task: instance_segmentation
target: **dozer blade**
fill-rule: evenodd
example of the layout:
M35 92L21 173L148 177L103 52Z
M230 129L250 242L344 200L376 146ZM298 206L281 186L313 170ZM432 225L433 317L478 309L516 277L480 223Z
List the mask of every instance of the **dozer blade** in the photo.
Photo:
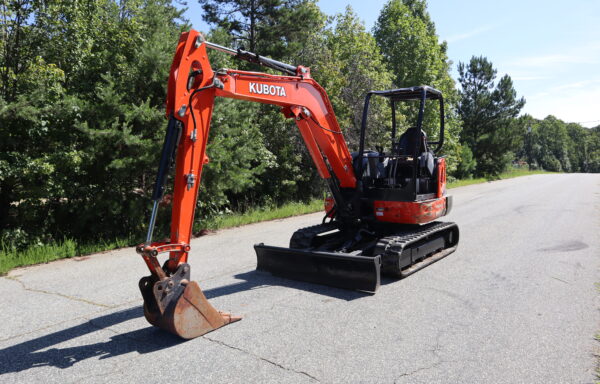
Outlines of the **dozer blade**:
M254 246L257 256L257 269L269 272L276 276L313 283L348 289L371 292L375 292L380 287L380 272L381 260L380 256L371 257L350 255L341 253L307 251L298 249L268 246L261 243Z
M147 320L151 324L185 339L191 339L205 334L230 323L240 320L241 318L217 311L208 301L197 283L190 280L190 268L188 264L181 264L175 273L161 281L153 276L148 276L141 279L139 285L144 301L144 314Z

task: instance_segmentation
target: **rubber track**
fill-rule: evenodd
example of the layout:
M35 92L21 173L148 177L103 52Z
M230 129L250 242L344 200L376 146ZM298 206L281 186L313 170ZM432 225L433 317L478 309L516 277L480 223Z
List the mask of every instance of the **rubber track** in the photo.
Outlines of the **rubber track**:
M322 233L328 232L337 229L336 225L332 223L328 223L324 224L320 224L299 229L295 231L290 240L290 248L301 249L308 249L312 247L312 242L315 237Z
M403 235L397 235L387 236L379 239L374 252L374 255L381 254L383 263L383 271L399 276L401 275L402 271L393 268L393 266L385 262L390 258L398 258L406 248L412 244L426 239L432 235L439 233L451 228L456 227L456 224L452 222L435 222L416 232L410 232ZM458 238L453 240L456 244Z
M418 260L413 260L412 264L400 268L398 261L402 258L402 253L409 249L411 245L430 238L435 238L435 235L457 227L455 223L451 222L434 222L422 227L412 227L403 231L405 232L379 238L373 252L373 256L381 255L382 265L382 272L390 276L399 277L404 277L441 258L453 252L456 248L458 237L454 238L452 244L441 251ZM290 240L290 248L307 250L315 248L313 242L316 236L338 228L334 223L326 223L303 228L296 231Z

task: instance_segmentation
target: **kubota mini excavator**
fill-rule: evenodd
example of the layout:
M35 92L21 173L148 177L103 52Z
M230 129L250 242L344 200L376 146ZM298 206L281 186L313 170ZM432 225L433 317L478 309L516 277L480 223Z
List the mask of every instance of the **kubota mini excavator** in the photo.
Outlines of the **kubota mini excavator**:
M170 72L167 99L168 124L152 199L154 203L146 241L137 247L152 274L140 280L145 316L150 323L184 338L195 338L240 318L216 311L206 299L196 282L190 281L190 267L187 261L198 190L203 166L209 161L206 150L215 96L278 105L286 117L294 120L320 176L327 181L332 196L325 201L326 213L323 223L296 231L291 238L289 248L256 244L257 268L279 276L350 289L375 292L379 286L381 273L397 277L403 277L455 251L459 237L458 227L453 223L434 221L450 211L452 199L446 193L446 167L444 158L436 156L444 142L444 109L442 93L430 87L423 86L382 91L371 91L366 94L358 152L350 154L325 90L311 78L309 68L289 65L239 49L235 50L208 42L196 31L192 30L181 35ZM370 100L373 96L387 99L393 113L390 152L365 150L365 139ZM155 220L169 170L176 163L173 198L170 242L152 242ZM280 71L283 75L227 69L212 70L207 54L207 48L231 54L238 58ZM422 129L425 106L428 100L440 102L440 139L429 143ZM419 110L415 125L397 138L396 104L408 100L417 100ZM169 252L169 256L163 266L158 262L158 255Z

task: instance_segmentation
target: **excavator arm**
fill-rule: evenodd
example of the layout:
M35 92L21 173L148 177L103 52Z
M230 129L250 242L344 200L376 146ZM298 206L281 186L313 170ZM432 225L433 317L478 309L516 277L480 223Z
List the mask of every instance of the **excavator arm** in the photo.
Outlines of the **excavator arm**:
M328 181L336 200L343 199L340 190L354 189L357 182L352 165L352 158L326 93L322 87L310 77L310 69L301 66L293 67L288 65L287 69L295 68L296 75L278 75L227 69L215 71L211 68L206 49L215 47L233 52L242 59L249 56L205 41L199 32L192 30L181 36L170 73L167 100L167 116L169 120L161 163L176 160L176 168L173 198L171 236L170 243L151 243L153 219L145 247L146 251L170 252L168 270L173 272L179 264L186 262L203 165L209 162L206 151L215 97L231 98L280 106L283 115L294 120L320 176ZM161 198L168 169L166 165L160 169L153 198L156 204ZM153 273L157 268L157 264L153 262L148 264ZM271 63L285 64L266 59Z
M153 196L154 204L146 241L137 247L152 274L140 280L140 288L144 297L146 318L153 324L186 338L191 338L238 319L217 312L206 300L195 282L190 282L189 274L190 268L187 262L195 210L203 167L209 160L206 151L215 97L224 97L280 106L284 116L294 120L320 176L327 180L337 205L344 208L350 217L353 206L343 191L355 190L357 182L352 165L352 159L327 95L323 88L311 78L309 68L300 66L296 67L240 50L236 51L207 42L199 32L192 30L181 35L170 71L167 99L167 117L169 121ZM159 203L163 196L165 183L170 167L174 162L176 167L174 185L170 242L153 242L152 237ZM227 69L213 70L207 54L207 48L215 49L285 72L281 75ZM157 258L160 253L169 253L168 259L162 267ZM190 326L195 321L201 325Z

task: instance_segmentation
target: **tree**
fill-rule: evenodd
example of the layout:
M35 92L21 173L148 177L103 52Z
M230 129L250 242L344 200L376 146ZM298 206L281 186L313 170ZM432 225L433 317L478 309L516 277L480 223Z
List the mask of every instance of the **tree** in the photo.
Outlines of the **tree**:
M571 172L571 162L569 158L569 153L568 149L570 145L570 139L567 130L566 123L553 116L548 116L543 120L539 121L536 128L536 137L539 148L539 163L542 168L546 170L558 172Z
M529 115L519 117L519 122L524 128L525 136L521 147L517 152L518 159L524 159L532 169L540 168L551 171L560 172L599 172L598 166L600 157L600 140L598 128L587 129L576 123L567 123L551 115L542 120L535 119Z
M15 35L10 47L16 47L17 35L22 43L19 70L10 69L8 87L3 81L2 88L10 91L0 95L0 195L0 231L26 231L29 243L57 240L66 236L80 239L120 237L141 231L146 214L148 199L165 123L163 103L170 61L182 26L179 19L181 13L166 0L141 0L121 1L107 0L76 2L61 1L45 2L13 0L9 5L8 17L21 20L21 33ZM0 65L3 69L15 59L2 55ZM27 9L27 17L20 16L16 6ZM10 30L20 23L11 21Z
M234 44L238 47L242 47L259 54L276 58L286 57L296 50L301 48L302 44L313 31L319 29L321 11L312 0L198 0L204 11L203 18L206 22L224 30L233 36Z
M49 179L55 169L57 161L68 163L69 155L62 157L55 152L57 133L53 126L60 120L59 114L72 101L63 93L64 71L43 59L36 50L37 31L33 23L35 9L33 1L19 0L3 1L0 10L2 20L0 27L2 38L0 45L0 94L0 147L0 230L15 230L14 221L24 221L33 216L28 208L41 205L37 202L46 195L46 191L55 187Z
M343 14L336 14L331 21L331 25L323 33L323 40L315 48L320 54L314 59L313 74L314 78L326 89L335 111L338 122L342 128L350 148L357 149L362 118L365 96L368 91L388 89L392 87L392 76L385 64L375 40L371 34L367 32L364 25L349 5ZM367 141L372 141L371 148L376 144L380 145L390 135L391 129L389 104L385 104L383 99L374 98L370 111Z
M207 218L214 217L232 210L241 210L261 200L256 198L256 191L260 189L262 182L261 176L268 169L275 167L275 156L265 147L265 138L257 122L260 112L260 104L243 102L231 99L216 98L207 150L210 161L203 169L200 197L198 203L200 220ZM224 55L214 51L209 51L210 60L215 68L230 68L237 66L237 61L228 55ZM207 36L210 41L226 46L231 45L231 37L224 29L216 28Z
M394 82L397 87L405 87L425 84L437 87L444 91L450 91L453 87L453 82L448 72L450 67L446 53L447 43L438 43L435 27L427 11L425 0L390 0L381 11L374 28L374 36L387 63L394 76Z
M589 133L590 133L587 144L587 158L586 160L587 172L600 173L600 125L590 129Z
M31 48L32 40L30 36L31 24L29 20L33 11L32 2L28 0L7 0L2 2L0 9L0 13L2 20L0 27L0 33L2 37L0 41L0 80L0 97L7 101L14 101L19 91L19 82L21 73L25 71L28 67L27 63L33 59L33 52Z
M425 0L389 0L381 11L374 28L374 35L389 70L392 74L394 85L398 87L406 87L418 85L429 85L441 90L444 95L445 104L446 124L445 143L443 152L447 155L449 171L453 172L456 168L461 153L461 149L458 140L461 128L460 122L455 114L455 106L457 102L457 95L453 80L450 75L450 62L447 56L447 46L446 42L439 43L439 38L436 34L435 26L428 13ZM424 122L424 128L430 138L436 137L439 130L439 108L436 103L430 103L427 107ZM406 128L415 125L417 113L417 105L409 108L405 107L400 110L401 118L401 127Z
M211 31L211 36L217 37L226 45L237 47L243 46L247 49L282 61L293 62L300 60L303 65L311 65L301 53L306 53L309 40L316 40L316 35L322 32L326 19L313 0L276 0L272 1L258 0L200 0L206 13L204 19L216 28ZM239 111L248 111L235 115L228 125L230 132L250 130L260 132L256 138L262 138L261 158L268 164L263 168L258 167L262 173L252 188L236 193L231 190L225 192L227 204L219 209L232 206L277 204L291 200L307 199L315 195L315 186L321 183L315 183L312 161L305 150L298 132L293 122L283 117L279 108L269 105L260 105L239 101L226 101L231 105L236 105ZM244 69L253 67L245 62L235 61L229 66ZM252 69L269 72L264 66ZM252 117L242 120L234 120L242 116Z
M572 172L587 172L588 153L591 130L587 129L576 123L568 123L566 127L568 138L567 148Z
M504 170L507 164L513 157L510 153L518 148L519 142L523 138L524 132L520 132L516 119L525 102L524 98L518 99L510 77L505 74L496 85L495 80L497 71L493 67L492 63L483 56L477 57L473 56L468 64L459 63L460 100L457 110L463 122L461 142L470 148L477 162L476 174L495 176Z
M455 172L455 176L460 179L466 179L471 178L476 168L477 163L473 156L472 152L468 146L462 144L460 155L460 159Z

